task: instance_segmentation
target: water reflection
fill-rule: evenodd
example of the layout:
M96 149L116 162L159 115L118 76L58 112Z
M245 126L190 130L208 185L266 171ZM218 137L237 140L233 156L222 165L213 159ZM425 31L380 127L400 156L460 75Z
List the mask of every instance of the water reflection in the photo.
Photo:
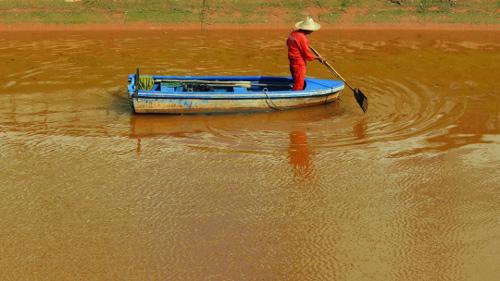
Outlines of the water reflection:
M367 138L367 123L366 118L361 118L357 123L356 121L353 125L353 133L357 140L362 140Z
M314 172L312 160L312 156L313 157L311 149L308 145L307 138L307 133L304 131L292 131L289 135L288 157L290 165L292 166L295 178L299 179L299 181L303 181L312 177Z
M251 114L207 115L171 115L151 114L147 115L133 114L129 115L129 137L134 139L143 138L150 138L166 136L184 139L187 144L195 144L191 142L199 141L198 145L215 148L225 148L229 147L238 148L251 148L257 151L271 152L275 149L288 148L289 134L296 131L305 131L310 129L316 132L321 131L322 124L333 125L338 121L331 120L337 113L338 107L335 104L288 111ZM318 140L323 141L320 135Z
M314 152L308 141L308 133L302 122L311 122L311 118L317 122L331 118L331 108L321 108L304 112L310 113L305 121L304 114L301 110L284 113L265 113L253 115L222 115L210 116L140 115L134 114L130 116L130 131L129 138L135 140L135 152L138 157L145 151L143 139L167 139L179 142L188 147L206 150L218 149L226 152L242 151L260 153L278 154L284 150L288 152L288 160L295 179L299 182L310 180L315 176L314 169Z

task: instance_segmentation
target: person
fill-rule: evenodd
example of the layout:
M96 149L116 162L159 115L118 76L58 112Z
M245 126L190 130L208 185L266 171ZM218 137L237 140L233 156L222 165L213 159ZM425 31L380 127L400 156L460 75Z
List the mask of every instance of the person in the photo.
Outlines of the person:
M293 90L303 90L305 87L306 66L308 61L318 60L323 63L324 61L323 57L315 56L310 50L307 36L311 34L311 33L320 29L320 24L315 22L311 17L307 17L305 20L297 22L295 25L295 29L290 34L287 40L288 53L288 57L290 65L290 70L293 80Z

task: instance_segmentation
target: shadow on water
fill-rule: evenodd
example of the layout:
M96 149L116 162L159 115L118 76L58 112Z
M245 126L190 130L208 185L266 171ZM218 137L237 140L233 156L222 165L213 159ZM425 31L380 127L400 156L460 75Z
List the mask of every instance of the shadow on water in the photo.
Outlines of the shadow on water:
M119 89L114 89L109 91L107 94L110 98L109 109L119 114L127 114L131 112L131 108L129 99L128 98L128 93L125 88L124 90L121 86Z

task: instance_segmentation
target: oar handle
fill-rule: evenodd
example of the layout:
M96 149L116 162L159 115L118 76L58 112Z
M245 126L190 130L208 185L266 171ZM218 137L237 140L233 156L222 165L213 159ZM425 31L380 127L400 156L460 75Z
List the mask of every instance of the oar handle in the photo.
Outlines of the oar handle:
M349 84L327 61L323 59L322 62L327 68L343 81L350 89L354 91L354 88L349 85ZM309 46L309 47L314 54L319 57L323 58L313 47Z
M253 86L274 87L284 87L289 86L289 83L261 83L249 81L234 81L226 80L228 81L210 80L199 80L179 79L154 79L155 83L167 82L168 83L182 83L203 84L215 86L225 86L229 87L236 86L240 86L249 88Z

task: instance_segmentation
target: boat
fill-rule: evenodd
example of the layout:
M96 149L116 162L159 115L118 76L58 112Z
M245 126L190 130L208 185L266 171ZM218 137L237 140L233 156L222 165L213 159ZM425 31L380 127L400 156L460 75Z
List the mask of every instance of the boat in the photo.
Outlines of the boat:
M306 86L304 90L294 91L291 87L293 82L291 77L265 76L173 76L139 75L139 71L128 76L128 96L134 112L139 113L195 114L237 113L268 111L277 111L326 104L337 100L345 87L342 81L306 77L305 82Z

